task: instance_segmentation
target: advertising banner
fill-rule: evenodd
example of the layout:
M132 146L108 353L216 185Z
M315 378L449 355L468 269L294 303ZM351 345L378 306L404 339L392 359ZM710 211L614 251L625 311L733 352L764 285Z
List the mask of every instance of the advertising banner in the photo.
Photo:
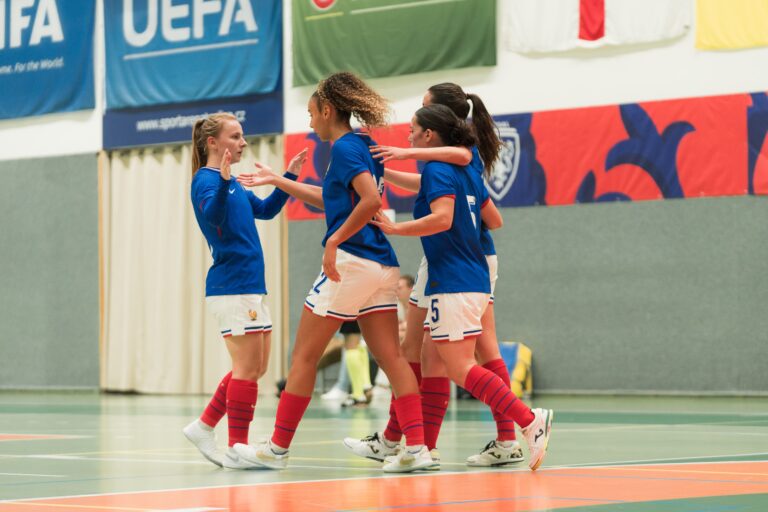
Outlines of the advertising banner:
M279 80L282 58L282 0L177 0L173 2L156 0L105 0L106 68L107 109L119 109L166 104L183 103L274 92Z
M504 145L499 159L486 183L490 195L498 206L507 207L625 201L634 201L760 194L768 194L768 93L754 93L660 101L499 116L494 117ZM314 134L289 134L285 141L285 162L305 146L311 150L299 180L320 185L329 161L330 145L320 142ZM415 195L387 185L383 205L399 212L411 212ZM408 125L400 124L385 130L376 130L371 134L380 144L407 147ZM293 220L319 218L323 213L292 199L288 206L288 217ZM389 161L386 167L418 173L417 161Z
M0 0L0 101L0 119L5 119L94 108L93 36L94 32L95 0L40 0L10 1Z
M496 62L496 0L293 0L292 7L294 86L313 84L329 74L339 71L351 71L365 77L384 77L437 70L476 66L494 66Z

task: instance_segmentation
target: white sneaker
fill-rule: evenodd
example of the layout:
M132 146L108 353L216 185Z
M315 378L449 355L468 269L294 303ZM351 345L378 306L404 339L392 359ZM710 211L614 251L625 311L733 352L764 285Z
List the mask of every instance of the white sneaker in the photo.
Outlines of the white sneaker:
M199 419L198 418L183 428L183 433L188 440L196 447L205 458L217 466L222 467L223 454L217 446L214 431L203 428Z
M238 443L234 445L234 449L241 459L260 467L272 469L283 469L287 467L289 456L288 451L280 453L274 450L270 440L255 445L251 445Z
M432 463L429 467L425 468L428 471L440 471L440 452L435 448L431 450L430 449L429 453L432 460Z
M345 399L349 394L337 387L333 387L328 391L321 395L321 399L326 400L341 400Z
M553 410L537 408L532 410L534 414L535 418L526 428L522 429L522 433L528 444L530 458L529 465L530 469L535 471L541 464L546 454L549 439L551 432L551 426L553 418Z
M230 447L223 456L223 467L228 469L243 470L249 470L254 469L258 470L265 469L262 465L253 463L239 456L239 455L234 449L234 447Z
M503 446L499 441L493 440L487 444L479 454L469 456L466 460L467 465L473 467L495 467L520 462L524 460L522 449L519 442L513 440L510 447Z
M356 455L378 461L383 462L386 457L396 455L400 447L399 444L392 444L387 441L376 431L373 435L360 439L348 437L343 440L344 445Z
M421 447L415 451L410 447L405 447L396 455L385 458L385 463L383 467L384 472L391 473L404 473L427 469L433 466L433 461L430 456L430 452L425 445L421 445Z

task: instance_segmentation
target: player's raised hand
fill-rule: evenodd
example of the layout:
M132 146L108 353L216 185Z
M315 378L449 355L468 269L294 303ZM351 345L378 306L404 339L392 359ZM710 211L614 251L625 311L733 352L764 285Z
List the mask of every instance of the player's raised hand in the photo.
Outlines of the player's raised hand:
M221 163L220 171L222 179L229 181L231 177L231 164L232 156L230 150L226 149L223 156Z
M286 172L290 173L297 176L300 174L301 168L307 157L308 150L309 149L305 148L294 156L289 163Z

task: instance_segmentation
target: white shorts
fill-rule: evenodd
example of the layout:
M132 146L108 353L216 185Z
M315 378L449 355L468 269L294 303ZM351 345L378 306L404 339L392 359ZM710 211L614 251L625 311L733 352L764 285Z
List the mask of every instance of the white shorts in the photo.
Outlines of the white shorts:
M494 294L496 282L498 278L498 260L497 255L486 255L486 260L488 265L490 278L491 293L489 301L490 305L494 303Z
M415 282L409 298L409 304L422 309L425 309L429 307L429 302L425 294L426 283L428 278L428 265L426 257L422 257L418 270Z
M424 256L420 263L416 280L409 299L409 303L417 307L424 309L429 308L429 302L428 297L424 295L427 280L428 266L426 258ZM486 259L489 269L491 292L489 303L494 304L494 293L496 282L498 278L498 259L496 255L486 255ZM424 323L426 328L427 322Z
M218 322L222 337L237 336L254 333L266 333L272 331L272 322L269 310L264 301L264 295L258 294L247 294L243 295L227 295L206 297L206 302L210 312L214 315Z
M396 290L400 274L398 267L385 266L377 262L358 257L340 249L337 252L336 268L342 279L338 282L331 281L322 271L311 288L305 301L305 308L320 316L350 321L371 313L390 311L397 312L397 297Z
M482 316L489 303L489 294L472 292L466 293L448 293L429 296L430 305L427 315L431 337L436 342L458 341L479 336L482 332L481 321Z

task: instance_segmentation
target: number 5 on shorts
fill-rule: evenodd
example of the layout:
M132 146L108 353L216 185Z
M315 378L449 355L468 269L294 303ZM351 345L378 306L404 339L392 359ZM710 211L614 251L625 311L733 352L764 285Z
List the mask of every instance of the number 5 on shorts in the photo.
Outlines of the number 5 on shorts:
M431 321L435 323L439 321L439 311L438 307L439 303L437 298L433 298L431 302L431 306L430 306L432 313Z

